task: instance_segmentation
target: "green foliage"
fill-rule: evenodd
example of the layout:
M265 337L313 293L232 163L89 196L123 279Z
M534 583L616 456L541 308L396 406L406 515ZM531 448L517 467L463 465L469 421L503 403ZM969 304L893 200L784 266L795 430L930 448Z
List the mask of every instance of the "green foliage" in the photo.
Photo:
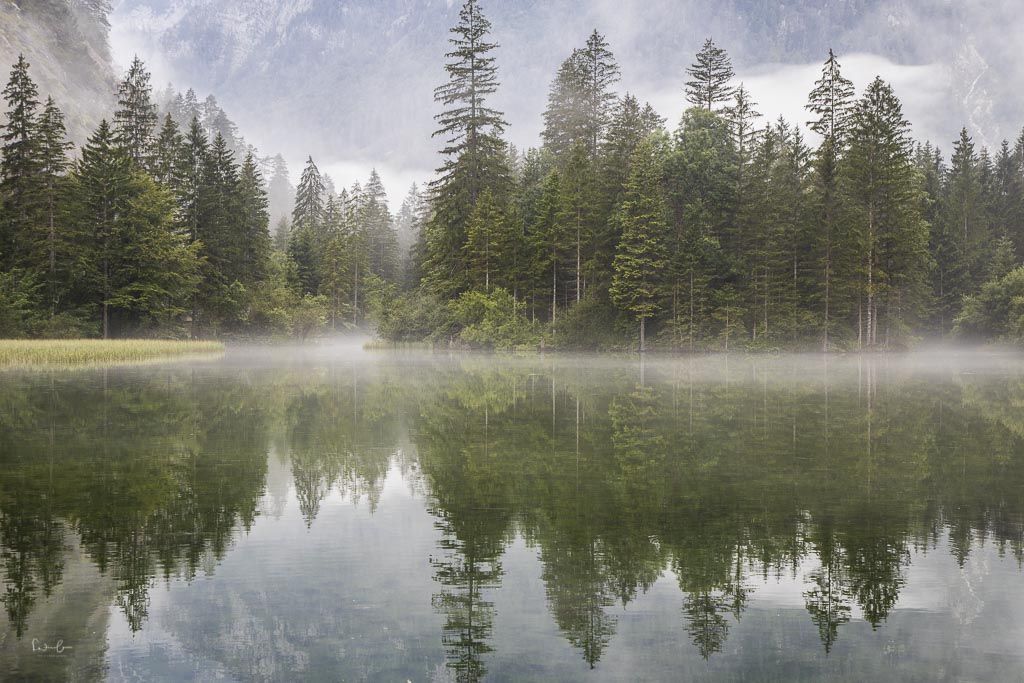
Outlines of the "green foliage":
M538 346L541 341L541 334L537 325L526 318L524 314L525 306L513 298L511 294L501 287L489 293L474 291L466 292L449 304L452 318L458 333L458 339L471 347L504 350Z
M954 333L961 338L977 340L994 340L1016 344L1024 343L1024 267L1018 267L1002 277L984 284L979 293L965 297L962 310L955 320Z
M400 343L421 342L425 340L447 341L453 330L455 324L449 307L439 298L427 291L420 289L398 294L392 289L385 289L377 294L370 306L371 318L380 337L390 342Z
M0 338L22 338L31 336L35 333L40 320L38 300L40 295L40 285L29 275L18 271L0 272Z

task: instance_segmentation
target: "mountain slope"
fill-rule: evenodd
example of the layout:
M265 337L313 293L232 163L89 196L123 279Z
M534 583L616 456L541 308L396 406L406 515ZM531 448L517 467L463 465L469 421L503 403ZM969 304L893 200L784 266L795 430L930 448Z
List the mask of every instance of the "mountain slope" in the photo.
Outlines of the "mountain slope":
M512 139L522 145L534 142L548 83L559 63L595 27L606 33L623 68L623 85L649 92L680 92L684 69L705 37L711 35L732 54L741 74L758 72L765 63L818 63L831 46L841 53L871 53L901 65L935 65L936 83L920 84L923 89L943 91L945 109L924 133L950 140L961 124L970 124L988 144L1018 131L1021 96L1013 86L1024 72L1008 38L1024 26L1013 0L812 0L769 3L758 0L586 0L493 0L484 3L501 47L498 56L503 87L496 100L513 124ZM115 34L179 83L216 92L245 130L256 130L296 156L312 149L327 157L433 165L432 89L443 80L442 55L461 2L452 0L120 0L114 11ZM662 111L674 122L679 111Z
M23 53L31 65L31 75L39 86L41 99L51 95L67 116L69 135L80 144L103 116L108 116L113 107L116 84L108 40L107 7L105 0L0 0L0 70L5 84L10 65Z

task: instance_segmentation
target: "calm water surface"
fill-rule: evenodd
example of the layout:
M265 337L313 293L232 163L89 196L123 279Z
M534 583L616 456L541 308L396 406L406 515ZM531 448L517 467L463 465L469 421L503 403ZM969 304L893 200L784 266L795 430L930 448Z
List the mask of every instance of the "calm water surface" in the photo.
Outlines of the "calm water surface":
M376 353L333 347L314 350L233 350L219 361L71 372L0 372L0 679L79 680L469 681L480 680L917 680L1024 681L1024 358L1000 354L823 359L819 356L648 361L571 358L517 360Z

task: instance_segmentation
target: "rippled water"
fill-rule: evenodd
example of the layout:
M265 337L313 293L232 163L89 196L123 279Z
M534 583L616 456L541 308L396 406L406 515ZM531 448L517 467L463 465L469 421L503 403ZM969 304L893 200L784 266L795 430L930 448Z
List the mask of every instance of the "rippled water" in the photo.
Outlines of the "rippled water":
M0 678L148 680L949 680L1024 681L1024 358L975 354L864 358L711 358L647 361L563 357L523 359L363 352L346 346L314 350L233 350L217 361L76 372L0 373L0 600Z

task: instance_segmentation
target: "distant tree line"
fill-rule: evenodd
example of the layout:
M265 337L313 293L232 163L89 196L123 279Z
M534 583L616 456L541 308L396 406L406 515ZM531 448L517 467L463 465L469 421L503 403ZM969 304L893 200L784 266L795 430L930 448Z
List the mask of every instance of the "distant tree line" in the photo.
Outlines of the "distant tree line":
M384 339L497 347L630 348L652 346L680 350L802 348L829 350L903 347L924 336L950 335L1017 341L1024 337L1024 271L1018 271L1024 241L1024 136L991 154L962 131L948 159L930 143L916 143L892 86L876 77L859 96L830 51L806 104L813 145L793 122L764 122L750 93L737 81L727 52L708 39L688 69L683 89L687 106L673 132L651 106L616 91L621 72L605 38L596 31L561 64L551 84L540 147L521 152L505 142L505 116L488 104L500 86L490 24L475 0L466 0L453 33L445 67L450 78L435 91L443 161L433 182L412 191L393 215L379 174L340 192L310 157L294 190L283 157L258 157L213 98L165 90L156 104L143 63L134 61L119 89L118 108L71 161L61 111L38 93L21 58L2 94L8 109L0 143L0 334L11 336L164 334L202 336L283 333L305 336L321 329L373 325Z
M96 336L159 335L204 337L238 334L292 334L303 337L328 325L360 323L361 293L374 289L376 279L398 277L397 240L380 178L374 171L364 192L357 186L337 197L311 161L300 184L292 218L293 230L284 221L277 250L269 229L271 199L293 201L283 158L260 159L212 97L200 104L192 90L183 95L165 91L162 117L153 96L149 74L140 60L134 60L118 90L117 110L101 123L72 160L62 112L51 98L42 101L23 56L14 66L3 94L7 112L0 143L0 336ZM273 173L269 189L263 175L267 167Z

